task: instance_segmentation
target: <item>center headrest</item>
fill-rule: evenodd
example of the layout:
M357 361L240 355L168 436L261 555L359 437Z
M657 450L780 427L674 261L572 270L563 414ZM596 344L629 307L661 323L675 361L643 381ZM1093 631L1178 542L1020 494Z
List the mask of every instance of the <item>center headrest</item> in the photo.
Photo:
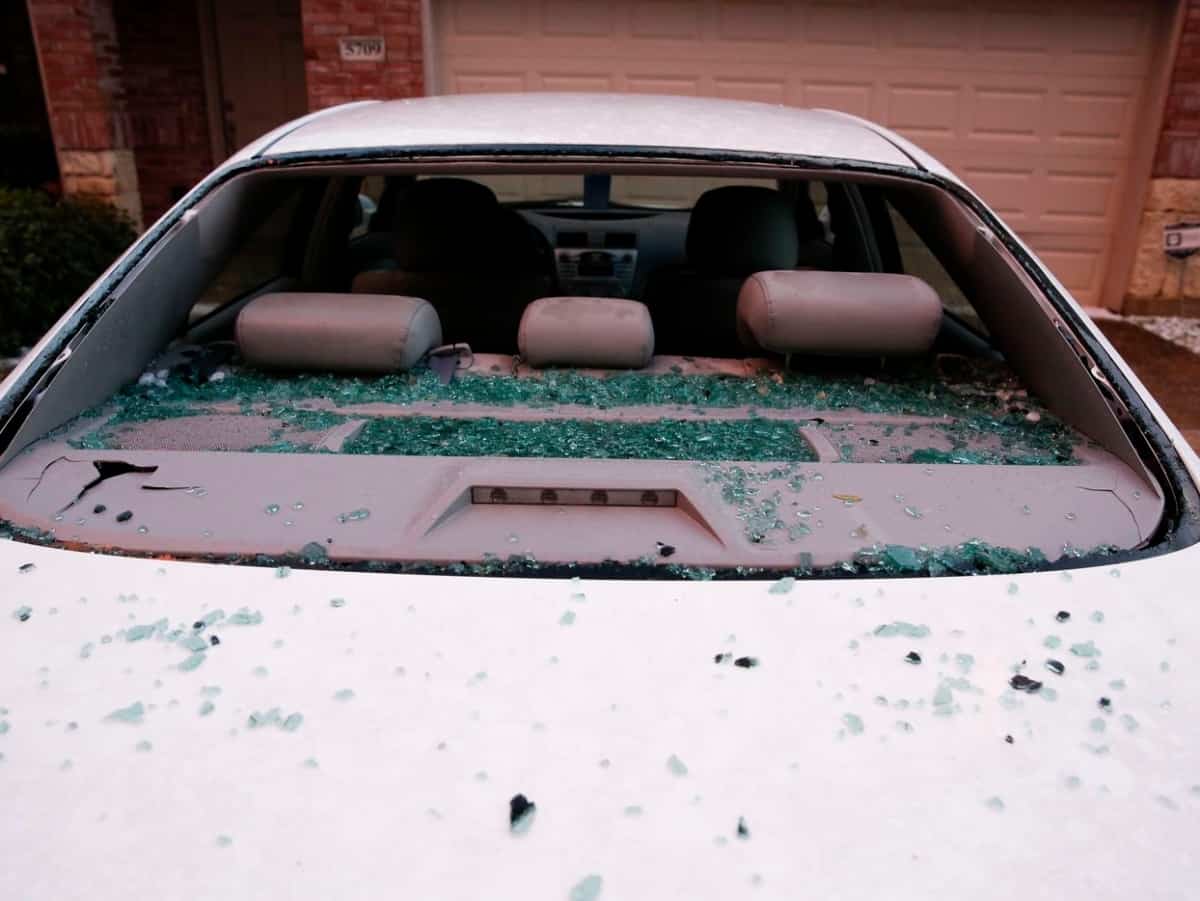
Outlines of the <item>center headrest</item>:
M394 256L401 269L425 271L449 268L462 264L463 253L476 253L493 239L501 211L496 195L486 185L463 178L440 177L418 180L399 198L394 228L395 236Z
M647 306L629 299L588 297L544 297L527 305L521 320L518 336L519 351L523 361L534 367L557 365L604 368L640 368L646 366L653 356L654 336L652 321Z
M691 267L710 274L743 276L756 271L791 268L797 264L799 245L795 217L786 199L777 191L764 187L735 185L713 189L701 195L691 213L686 240L686 257Z
M940 298L928 284L915 277L900 274L805 271L770 271L754 273L742 286L737 303L737 325L740 338L749 345L777 353L858 356L912 355L928 352L937 336L943 318Z

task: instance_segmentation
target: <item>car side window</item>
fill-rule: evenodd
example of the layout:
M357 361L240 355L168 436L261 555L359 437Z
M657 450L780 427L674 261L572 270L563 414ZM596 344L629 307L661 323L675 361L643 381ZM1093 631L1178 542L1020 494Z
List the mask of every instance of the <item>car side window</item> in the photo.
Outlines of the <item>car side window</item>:
M888 217L899 258L899 267L902 272L920 278L929 284L939 296L944 309L962 321L978 334L986 336L989 332L969 301L926 243L910 225L900 212L885 200Z
M287 273L289 253L292 247L293 227L299 220L299 213L305 192L303 187L295 187L279 198L269 214L249 233L201 295L192 309L189 319L194 322L234 300Z

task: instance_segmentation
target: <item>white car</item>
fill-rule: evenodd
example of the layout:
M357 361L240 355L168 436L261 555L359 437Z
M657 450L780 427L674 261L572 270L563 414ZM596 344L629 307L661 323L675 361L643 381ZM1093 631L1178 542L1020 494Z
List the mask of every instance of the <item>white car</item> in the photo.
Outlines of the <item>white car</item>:
M1197 457L1053 275L967 187L930 156L883 128L839 113L690 98L541 94L360 103L311 114L254 142L193 189L94 284L0 388L0 898L602 898L1191 898L1200 886L1200 605L1196 603Z

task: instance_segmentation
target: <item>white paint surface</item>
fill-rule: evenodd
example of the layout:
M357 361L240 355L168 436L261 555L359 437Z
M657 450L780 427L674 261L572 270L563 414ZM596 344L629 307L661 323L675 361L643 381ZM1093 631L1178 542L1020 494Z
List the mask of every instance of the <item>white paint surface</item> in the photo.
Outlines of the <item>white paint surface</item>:
M797 584L789 594L771 594L766 583L615 583L339 574L112 558L3 542L0 550L0 704L11 727L0 739L0 898L561 898L590 872L604 877L603 898L935 898L1186 898L1200 879L1195 840L1200 816L1200 696L1195 689L1200 612L1189 591L1196 550L1120 567L1014 577ZM243 605L264 614L261 626L213 626L222 642L193 673L175 669L188 652L157 638L100 644L101 636L162 618L185 625L218 606L230 614ZM980 692L954 691L955 713L935 716L930 702L960 652L975 656L968 679ZM297 732L246 728L250 712L276 707L305 716ZM507 831L508 798L520 791L538 804L537 820L523 837ZM1010 693L1005 684L1023 658L1027 674L1058 690L1058 700ZM874 637L875 627L898 620L930 625L929 638ZM149 708L141 725L105 722L105 714L139 700ZM1103 651L1094 673L1066 648L1089 639ZM724 651L760 658L755 670L713 663ZM204 685L221 686L212 714L199 716ZM843 715L862 717L863 734L845 734ZM1041 667L1050 655L1067 664L1062 678ZM666 768L673 753L689 768L682 778ZM34 609L24 624L10 614L22 603ZM745 817L752 837L736 839L737 817ZM1050 633L1065 642L1056 652L1042 646ZM902 661L911 649L925 657L920 667ZM1114 700L1111 716L1097 708L1101 695ZM1121 714L1137 717L1138 731L1126 731Z

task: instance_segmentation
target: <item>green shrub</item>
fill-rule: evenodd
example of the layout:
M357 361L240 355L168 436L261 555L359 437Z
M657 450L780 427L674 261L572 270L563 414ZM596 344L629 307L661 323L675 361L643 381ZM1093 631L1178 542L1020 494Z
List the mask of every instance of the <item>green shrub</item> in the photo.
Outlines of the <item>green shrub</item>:
M70 199L57 202L39 190L0 188L0 356L13 355L21 348L33 344L133 240L136 234L131 220L115 207L96 201Z

